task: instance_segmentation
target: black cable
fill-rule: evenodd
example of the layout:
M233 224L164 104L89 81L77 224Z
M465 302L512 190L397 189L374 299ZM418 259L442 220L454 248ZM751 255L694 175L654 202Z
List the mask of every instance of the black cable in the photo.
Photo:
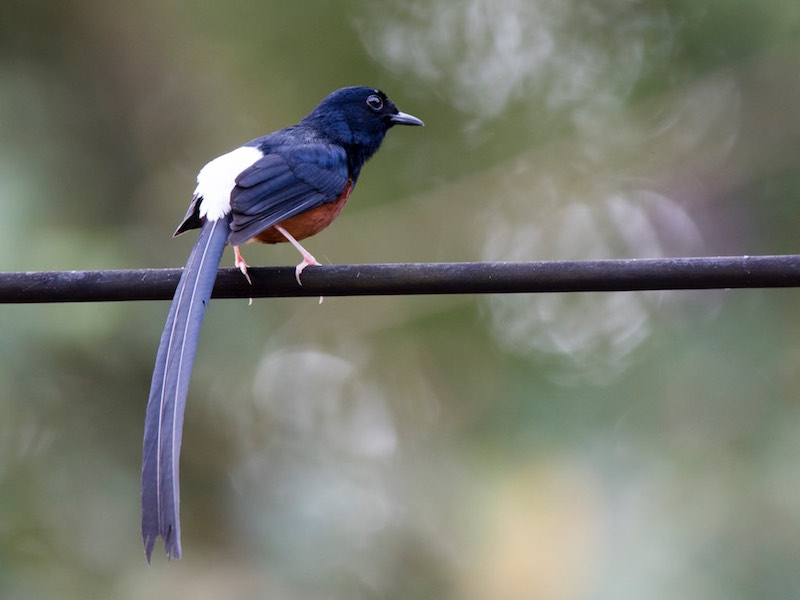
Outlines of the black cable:
M505 263L501 262L381 264L309 267L302 274L302 287L295 280L293 267L250 268L252 287L236 269L221 269L215 285L213 298L247 298L268 297L448 294L523 293L793 287L800 287L800 255L765 256L711 257ZM144 269L130 270L1 273L0 278L0 303L96 302L103 301L166 300L171 298L181 273L181 269Z

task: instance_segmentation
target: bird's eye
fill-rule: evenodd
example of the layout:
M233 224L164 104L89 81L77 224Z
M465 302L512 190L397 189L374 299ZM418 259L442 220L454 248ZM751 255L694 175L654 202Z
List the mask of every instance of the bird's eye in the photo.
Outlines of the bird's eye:
M380 110L383 106L383 100L377 95L372 94L367 98L366 103L374 110Z

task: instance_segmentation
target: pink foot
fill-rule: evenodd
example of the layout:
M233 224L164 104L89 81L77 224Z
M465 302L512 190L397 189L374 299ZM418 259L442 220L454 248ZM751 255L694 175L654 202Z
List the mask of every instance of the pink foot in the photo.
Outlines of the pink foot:
M252 285L252 283L247 270L248 266L243 257L240 251L238 246L233 246L234 250L235 258L234 264L242 273L250 285Z
M321 266L312 255L308 254L309 255L303 257L303 261L298 264L295 269L295 273L298 284L302 286L301 278L301 274L306 267L311 266Z
M301 274L306 267L311 266L320 266L320 263L283 227L276 225L273 227L279 232L299 251L303 258L303 260L296 266L295 273L298 284L302 286L301 278Z

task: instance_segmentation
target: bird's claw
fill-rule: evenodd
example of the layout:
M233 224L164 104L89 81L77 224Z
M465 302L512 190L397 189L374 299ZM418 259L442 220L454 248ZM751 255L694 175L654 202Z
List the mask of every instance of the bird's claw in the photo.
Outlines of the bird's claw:
M247 280L248 284L252 285L251 279L248 273L248 266L241 253L239 250L238 246L234 246L234 251L235 257L234 264L241 272Z
M295 271L296 280L300 286L302 286L301 275L305 268L309 266L322 266L312 255L308 254L303 256L303 260L296 266Z

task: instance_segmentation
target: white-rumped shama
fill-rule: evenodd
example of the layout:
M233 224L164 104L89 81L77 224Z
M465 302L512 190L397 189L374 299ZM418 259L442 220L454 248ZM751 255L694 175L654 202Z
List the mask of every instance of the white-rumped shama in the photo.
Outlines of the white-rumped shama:
M346 87L331 93L297 124L253 140L203 166L197 177L197 186L188 211L174 235L199 227L200 233L178 283L158 349L145 418L142 475L142 536L148 563L158 535L163 538L168 558L181 557L179 510L179 459L186 397L201 324L211 293L225 245L234 247L235 264L250 281L238 246L252 240L268 243L291 242L304 257L296 269L298 284L303 268L319 263L297 242L322 230L338 216L354 187L364 163L378 150L388 130L395 125L424 125L420 119L400 111L382 91L367 87Z

